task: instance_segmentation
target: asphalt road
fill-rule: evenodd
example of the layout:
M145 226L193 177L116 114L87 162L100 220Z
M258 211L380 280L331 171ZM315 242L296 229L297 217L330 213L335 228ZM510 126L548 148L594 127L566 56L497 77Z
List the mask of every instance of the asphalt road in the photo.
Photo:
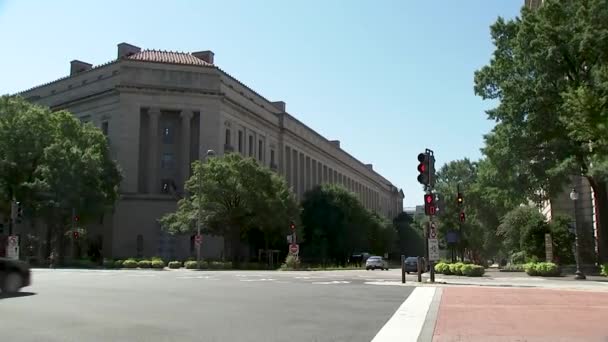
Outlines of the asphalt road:
M33 285L24 289L22 295L0 299L0 334L2 341L105 341L328 341L370 341L412 291L413 287L395 285L397 271L282 272L230 271L57 270L33 270ZM392 286L380 286L386 281Z

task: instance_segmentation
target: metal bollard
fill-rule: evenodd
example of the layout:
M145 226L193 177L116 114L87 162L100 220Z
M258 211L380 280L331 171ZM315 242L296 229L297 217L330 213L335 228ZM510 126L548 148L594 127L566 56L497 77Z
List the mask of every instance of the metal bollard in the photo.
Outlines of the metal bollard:
M417 257L417 270L418 282L422 282L422 262L421 257Z
M406 258L405 255L401 255L401 265L402 279L402 283L405 283L406 281L405 261Z

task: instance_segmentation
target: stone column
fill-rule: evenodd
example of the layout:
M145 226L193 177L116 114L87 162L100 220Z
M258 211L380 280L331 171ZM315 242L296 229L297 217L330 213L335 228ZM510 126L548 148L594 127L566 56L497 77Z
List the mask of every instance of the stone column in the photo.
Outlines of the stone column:
M190 176L190 171L191 165L190 154L191 126L191 120L193 115L193 111L182 111L180 116L181 118L181 173L183 185L183 189L185 189L185 184Z
M160 183L158 177L159 167L159 120L161 113L160 108L150 108L148 111L149 124L148 129L148 168L148 193L160 193Z

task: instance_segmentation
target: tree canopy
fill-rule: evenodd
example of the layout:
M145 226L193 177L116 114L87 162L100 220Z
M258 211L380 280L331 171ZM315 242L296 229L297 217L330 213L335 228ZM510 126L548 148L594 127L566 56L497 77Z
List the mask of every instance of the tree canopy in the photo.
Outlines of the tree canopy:
M31 218L37 217L44 218L51 234L46 237L48 246L52 237L57 238L59 251L61 255L63 235L67 229L74 208L84 223L92 219L96 219L113 205L118 195L118 187L122 178L117 164L111 158L107 139L99 129L89 124L83 124L68 111L52 111L48 108L31 104L19 97L9 96L1 96L0 101L0 185L2 189L0 197L6 216L10 211L10 201L14 198L21 202L29 211Z
M173 233L189 233L195 231L200 209L204 232L210 234L224 237L230 244L232 261L236 266L240 261L240 243L250 229L260 229L268 239L278 235L287 235L290 220L298 221L299 207L283 178L261 165L251 158L244 158L238 154L231 153L221 157L211 157L204 163L194 162L193 174L186 184L186 189L189 195L179 201L177 210L164 216L160 221L163 228Z
M304 229L303 257L313 261L326 263L333 262L344 265L352 253L369 252L380 255L390 251L394 244L396 232L392 225L376 214L365 209L355 195L339 185L322 185L306 192L302 204L302 222Z
M485 99L498 100L498 106L486 112L489 118L498 123L486 139L485 154L504 176L501 185L523 193L530 199L537 200L559 193L568 182L571 175L581 175L587 177L595 193L601 229L600 252L605 260L608 256L608 196L606 189L608 170L608 51L608 0L592 0L570 1L547 0L538 10L523 9L521 18L510 20L500 18L491 27L491 35L496 48L490 63L475 73L475 93Z

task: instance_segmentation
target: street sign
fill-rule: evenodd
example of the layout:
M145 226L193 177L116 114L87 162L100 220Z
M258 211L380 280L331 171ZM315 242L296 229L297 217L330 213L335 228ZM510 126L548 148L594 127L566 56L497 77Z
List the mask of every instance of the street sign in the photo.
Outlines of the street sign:
M294 255L297 255L299 252L299 245L297 244L291 244L289 248L290 253Z
M545 235L545 241L546 261L548 262L553 262L553 247L551 234L547 233Z
M429 260L432 261L436 261L440 260L439 249L438 239L434 238L430 238L429 240L428 238L428 244Z
M287 235L287 242L288 244L292 244L293 242L293 235L291 234L289 235Z
M436 239L437 237L437 233L436 226L434 222L431 222L430 225L430 234L429 234L431 239Z
M202 235L198 234L195 237L195 242L198 246L199 245L202 243Z
M446 240L447 238L447 243L452 244L454 244L458 242L458 232L454 231L450 231L447 233Z
M9 236L8 238L6 250L6 254L7 258L17 260L19 259L19 237L17 236Z

